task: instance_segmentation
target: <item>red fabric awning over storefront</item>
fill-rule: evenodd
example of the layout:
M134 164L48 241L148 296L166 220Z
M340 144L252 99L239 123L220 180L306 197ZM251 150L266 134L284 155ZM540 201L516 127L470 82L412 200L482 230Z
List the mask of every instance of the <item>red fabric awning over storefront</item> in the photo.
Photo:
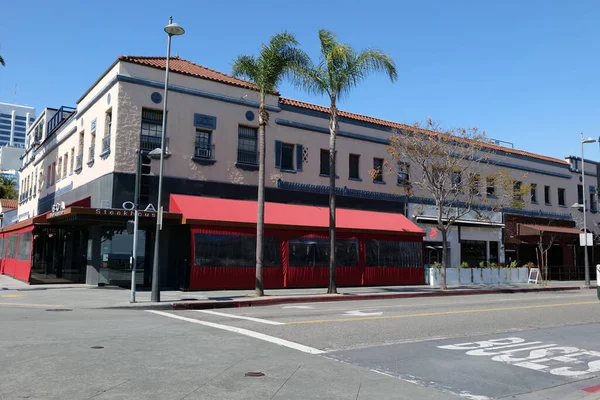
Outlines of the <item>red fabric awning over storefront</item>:
M257 217L257 201L234 200L183 195L170 195L170 212L181 213L187 223L248 226L256 225ZM392 234L403 234L424 236L424 232L402 214L385 213L359 210L337 209L336 226L339 230L362 232L360 231L381 232ZM265 226L286 229L326 229L329 225L329 212L328 208L312 206L297 205L278 203L265 203Z

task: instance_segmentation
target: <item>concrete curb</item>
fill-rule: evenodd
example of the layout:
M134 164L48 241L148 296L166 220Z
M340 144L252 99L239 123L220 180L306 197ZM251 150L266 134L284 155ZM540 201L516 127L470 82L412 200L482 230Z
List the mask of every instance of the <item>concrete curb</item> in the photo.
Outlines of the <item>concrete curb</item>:
M588 287L558 286L549 288L513 288L491 289L451 289L443 291L404 293L347 294L331 295L326 294L289 297L267 297L251 299L246 298L237 300L210 301L173 302L167 303L130 305L111 307L102 307L106 309L127 309L150 310L194 310L251 307L255 307L286 304L347 301L355 301L412 298L425 297L435 297L516 293L545 292L569 291L591 289L596 287Z

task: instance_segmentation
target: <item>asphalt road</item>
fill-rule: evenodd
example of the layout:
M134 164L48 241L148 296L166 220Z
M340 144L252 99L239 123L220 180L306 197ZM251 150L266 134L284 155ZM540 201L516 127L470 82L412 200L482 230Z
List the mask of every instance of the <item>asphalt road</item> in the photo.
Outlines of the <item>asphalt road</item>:
M320 303L208 311L87 310L53 311L42 304L28 307L0 303L0 399L418 399L577 399L595 395L584 390L600 385L600 305L593 290L571 292L493 295ZM262 372L265 376L247 377L246 372Z
M593 291L578 292L498 295L354 302L324 303L221 310L173 312L169 315L257 332L309 347L300 351L324 352L319 355L420 385L472 399L499 398L580 398L588 393L581 390L600 384L600 305ZM480 355L476 351L480 346L491 349Z

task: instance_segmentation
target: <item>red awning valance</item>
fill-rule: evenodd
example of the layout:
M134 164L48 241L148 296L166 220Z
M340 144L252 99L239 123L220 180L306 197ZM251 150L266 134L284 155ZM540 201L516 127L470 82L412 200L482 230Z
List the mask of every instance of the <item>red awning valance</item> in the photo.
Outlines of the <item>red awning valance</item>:
M170 195L170 212L181 213L187 222L200 224L250 226L256 225L257 217L257 201L234 200L183 195ZM385 213L359 210L337 209L336 227L341 230L358 232L363 231L383 232L393 234L408 234L424 236L424 232L402 214ZM328 208L312 206L296 205L277 203L265 203L265 225L271 227L298 229L320 228L325 230L329 225L329 212Z

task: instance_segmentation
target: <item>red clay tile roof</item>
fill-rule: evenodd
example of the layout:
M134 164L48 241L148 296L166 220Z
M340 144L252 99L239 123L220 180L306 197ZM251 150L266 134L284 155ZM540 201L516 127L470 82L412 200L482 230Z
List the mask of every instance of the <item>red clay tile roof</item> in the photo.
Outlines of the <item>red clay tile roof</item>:
M3 209L7 208L11 208L14 209L18 208L18 200L14 199L0 199L0 203Z
M409 125L385 120L339 110L339 116L355 120L379 125L399 129L413 130L415 128ZM499 146L490 143L485 145L489 149L510 153L561 164L568 164L568 161L529 152L511 148ZM279 100L281 104L327 113L328 113L330 108L287 98L281 97Z
M174 72L206 79L245 88L256 90L256 86L251 83L205 67L176 56L170 58L169 70ZM118 60L161 69L166 69L166 57L140 56L129 56L121 55Z

